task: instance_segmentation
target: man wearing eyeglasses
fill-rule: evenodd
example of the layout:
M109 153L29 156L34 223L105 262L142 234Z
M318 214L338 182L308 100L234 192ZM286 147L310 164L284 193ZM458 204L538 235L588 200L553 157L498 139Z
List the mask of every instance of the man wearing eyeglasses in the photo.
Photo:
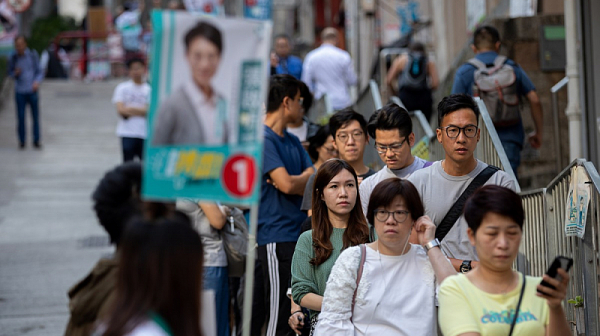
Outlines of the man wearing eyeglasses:
M425 208L425 212L439 228L447 215L451 216L450 210L458 211L458 219L448 226L449 230L445 236L441 238L441 249L451 261L456 270L465 273L477 265L478 258L475 249L471 245L467 235L467 224L462 213L462 206L457 207L455 203L475 178L489 166L485 163L474 158L474 154L480 135L478 121L480 112L477 105L471 97L465 94L454 94L442 99L438 106L438 117L439 127L436 131L438 141L442 144L445 152L445 159L434 162L431 166L417 171L408 178L418 190ZM516 191L514 182L505 171L497 170L482 184L487 185L500 185Z
M411 148L415 142L415 138L412 128L412 122L409 114L405 109L393 103L390 103L375 112L370 118L367 127L369 135L375 139L375 147L381 159L386 165L378 172L372 176L365 179L361 184L359 189L362 207L365 214L367 210L369 201L372 191L378 183L389 178L407 178L413 173L418 170L431 165L431 163L412 155Z

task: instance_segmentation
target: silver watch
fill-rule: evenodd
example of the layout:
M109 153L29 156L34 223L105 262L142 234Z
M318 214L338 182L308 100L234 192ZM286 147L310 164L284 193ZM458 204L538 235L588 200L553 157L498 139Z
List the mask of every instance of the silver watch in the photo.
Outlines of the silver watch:
M431 249L435 247L439 247L440 246L440 242L436 237L435 239L429 242L423 246L427 252Z

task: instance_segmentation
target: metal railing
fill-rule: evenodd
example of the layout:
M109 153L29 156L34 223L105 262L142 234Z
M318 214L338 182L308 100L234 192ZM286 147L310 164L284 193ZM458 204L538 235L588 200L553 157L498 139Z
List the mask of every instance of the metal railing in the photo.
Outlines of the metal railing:
M322 124L325 119L326 119L334 113L333 107L327 94L323 94L319 99L315 101L308 114L309 120L313 122L318 124Z
M552 103L552 107L554 134L554 138L556 154L557 171L561 170L563 166L561 161L562 159L562 155L561 142L559 122L558 101L557 95L560 90L567 85L569 81L569 77L565 77L561 80L551 88Z
M520 252L516 265L517 269L525 274L536 276L542 276L555 256L561 255L573 258L574 262L573 270L570 274L571 278L567 292L567 299L573 299L577 296L582 296L584 307L576 307L572 304L565 302L564 306L568 321L573 321L577 329L575 335L600 335L599 318L599 285L600 251L599 247L600 197L600 177L593 164L583 159L577 159L566 168L545 188L521 193L525 214L524 233L520 248ZM586 227L583 239L576 237L568 237L565 233L565 224L567 213L567 201L569 197L572 173L576 169L583 169L585 180L583 184L590 185L589 205L586 220Z
M358 98L353 107L359 113L364 117L367 122L373 113L377 110L383 107L378 85L375 80L370 80L369 85L359 94ZM374 141L370 140L368 145L366 147L363 156L363 161L366 165L375 170L379 170L383 167L383 163L374 147Z

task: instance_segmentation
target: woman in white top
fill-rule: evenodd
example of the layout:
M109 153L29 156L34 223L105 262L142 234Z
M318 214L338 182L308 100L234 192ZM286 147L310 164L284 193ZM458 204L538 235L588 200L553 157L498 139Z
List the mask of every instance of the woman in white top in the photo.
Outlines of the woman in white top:
M200 236L192 227L188 217L181 212L152 220L136 219L130 223L121 241L115 300L111 312L102 324L98 334L104 336L201 336L200 310L203 251Z
M367 218L374 225L378 238L375 242L369 244L346 249L336 261L327 283L318 325L314 334L318 335L392 335L429 336L437 334L435 301L437 285L446 277L455 273L454 269L439 247L439 243L435 238L435 226L429 218L423 215L424 209L417 191L413 185L406 180L393 178L380 182L373 191L369 203ZM413 225L417 231L420 245L408 244Z

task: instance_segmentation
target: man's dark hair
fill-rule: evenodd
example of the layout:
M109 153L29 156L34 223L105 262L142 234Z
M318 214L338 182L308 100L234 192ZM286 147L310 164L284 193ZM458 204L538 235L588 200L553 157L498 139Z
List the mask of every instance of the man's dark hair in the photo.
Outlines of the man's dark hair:
M204 38L214 44L218 50L220 55L222 52L222 36L220 31L214 26L206 22L200 22L187 32L184 39L186 50L188 50L191 43L197 38Z
M374 112L370 118L367 127L369 136L375 139L375 132L377 129L382 130L393 130L397 129L401 138L409 136L412 132L412 122L409 114L404 108L394 103L389 103L382 108Z
M138 63L145 67L146 65L146 64L145 60L139 57L135 57L128 60L127 59L126 66L129 70L134 63Z
M300 89L300 83L297 79L290 75L286 74L279 74L271 76L269 86L269 90L267 106L267 113L273 112L279 109L285 97L288 97L293 100L298 93Z
M142 203L140 197L142 168L140 162L128 162L116 167L105 174L92 194L93 206L101 226L105 229L109 236L112 243L119 245L121 237L126 225L130 219L142 213Z
M475 233L479 228L483 219L487 213L493 213L510 218L522 229L525 217L521 197L509 188L496 185L486 185L476 190L469 198L466 202L463 210L464 216L469 228Z
M337 130L345 126L349 123L354 120L358 121L364 133L367 134L367 123L365 119L362 115L355 111L351 108L346 108L337 112L330 117L329 122L330 133L335 141Z
M282 33L284 34L279 34L275 36L274 41L278 41L277 40L282 38L287 40L289 43L291 40L288 34Z
M308 117L309 110L313 103L314 98L308 87L303 81L299 81L300 87L300 92L302 99L303 97L303 101L302 105L304 109L304 115Z
M478 50L485 49L489 49L494 50L496 43L500 41L500 37L499 33L497 29L491 26L483 26L476 29L473 35L473 44Z
M443 118L447 115L451 113L464 108L471 109L474 113L478 122L480 114L480 111L477 105L471 96L462 93L460 94L453 94L449 96L443 98L438 105L438 126L441 127Z
M412 42L409 46L409 50L413 52L416 52L425 53L425 47L423 43L417 42Z

